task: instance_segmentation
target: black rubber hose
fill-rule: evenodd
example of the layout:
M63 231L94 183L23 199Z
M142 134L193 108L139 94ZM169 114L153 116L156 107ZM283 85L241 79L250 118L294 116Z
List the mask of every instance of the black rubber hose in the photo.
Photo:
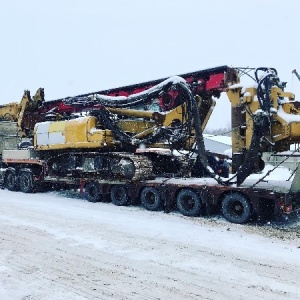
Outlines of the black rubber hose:
M151 136L143 139L134 139L130 136L124 131L119 128L116 123L113 119L109 111L103 106L102 109L92 112L91 115L97 116L102 124L108 129L112 131L116 138L121 141L124 145L133 147L143 143L146 144L152 144L161 141L163 138L168 140L172 140L173 143L181 143L189 137L191 130L192 107L193 105L193 96L187 85L179 81L178 85L184 92L187 98L187 104L188 108L187 117L187 124L183 127L182 125L178 126L165 128L166 127L158 127ZM180 133L175 133L176 131L180 131Z
M98 94L96 96L96 100L102 104L106 106L117 108L122 108L131 107L143 104L148 102L153 99L158 98L160 94L167 92L171 87L177 83L179 76L174 76L151 88L147 92L147 90L140 93L134 94L127 97L117 97L109 96Z
M269 93L270 85L270 81L269 79L275 75L271 74L268 74L260 81L259 81L257 89L257 94L258 100L260 104L261 109L265 112L270 112L271 105L270 100ZM263 83L265 87L265 92L264 92L262 87Z
M188 97L188 112L191 118L193 118L194 122L195 135L196 139L197 148L198 162L202 165L198 167L202 167L208 175L216 180L219 184L226 185L231 184L231 182L229 181L224 181L208 168L208 161L205 148L202 129L202 124L200 115L197 103L191 91L186 85L182 85L181 87L185 90Z
M276 77L278 74L276 69L274 68L260 67L256 69L255 72L255 78L257 82L258 83L259 83L258 74L259 71L266 72L269 70L271 70L275 73Z
M237 182L236 182L238 186L243 183L246 178L251 174L252 174L254 164L258 156L258 154L260 147L260 142L265 133L265 129L269 127L269 120L268 116L262 115L256 115L255 118L252 137L250 147L246 154L246 156L244 160L244 162L239 168L236 175L237 179Z

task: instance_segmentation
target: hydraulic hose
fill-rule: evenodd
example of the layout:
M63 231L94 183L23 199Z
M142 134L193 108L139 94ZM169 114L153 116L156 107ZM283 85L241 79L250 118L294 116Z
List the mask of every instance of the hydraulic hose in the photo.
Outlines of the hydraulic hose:
M93 111L91 114L98 117L100 121L104 126L112 131L117 139L121 141L124 145L132 147L142 144L152 144L160 141L164 139L173 141L171 143L181 143L189 137L191 132L192 109L193 103L193 96L189 88L186 83L182 78L175 76L148 90L139 94L128 97L125 102L119 103L118 100L110 99L106 99L106 101L102 101L101 99L102 109ZM129 104L129 101L133 101L133 105L142 101L146 101L150 97L158 97L161 92L170 89L171 85L176 85L179 89L183 91L183 95L186 99L187 107L187 116L185 124L166 128L167 127L157 127L153 134L149 137L143 138L144 139L133 138L123 130L119 128L113 116L106 107L122 107Z
M236 182L238 186L243 183L246 178L252 173L254 164L257 159L260 147L260 143L262 138L265 134L266 127L267 128L269 128L269 120L268 116L261 114L259 114L255 116L255 117L252 137L250 147L246 154L246 156L244 160L244 163L238 169L236 174L237 182Z
M118 96L116 97L97 94L95 97L97 101L106 106L117 108L121 108L132 107L146 103L153 99L157 98L162 94L167 92L173 85L181 83L184 84L185 80L178 76L173 76L157 85L154 86L149 89L136 94L133 94L127 97L125 96Z

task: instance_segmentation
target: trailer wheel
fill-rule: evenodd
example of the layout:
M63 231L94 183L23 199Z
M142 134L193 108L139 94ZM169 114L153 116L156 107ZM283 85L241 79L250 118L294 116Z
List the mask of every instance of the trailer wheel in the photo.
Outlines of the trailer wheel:
M146 187L142 189L140 197L142 205L148 210L151 211L156 211L162 208L161 196L159 192L156 188L152 187Z
M89 202L93 202L94 203L100 201L101 197L100 193L99 186L96 182L90 182L86 184L84 191L84 196Z
M129 204L129 199L126 187L123 185L114 185L111 187L110 194L110 195L112 203L118 206L124 206Z
M200 196L194 191L186 188L181 190L178 194L176 199L177 201L177 206L179 210L183 215L188 216L197 216L200 214L202 202Z
M29 193L33 192L33 185L32 174L29 172L21 172L21 174L19 176L19 182L20 190L25 193Z
M222 202L222 212L225 218L230 222L240 224L245 223L250 219L251 215L251 206L248 199L243 195L239 193L228 193L224 198Z
M6 173L5 180L5 186L8 190L12 191L16 191L18 188L16 176L14 171L10 170L9 169Z

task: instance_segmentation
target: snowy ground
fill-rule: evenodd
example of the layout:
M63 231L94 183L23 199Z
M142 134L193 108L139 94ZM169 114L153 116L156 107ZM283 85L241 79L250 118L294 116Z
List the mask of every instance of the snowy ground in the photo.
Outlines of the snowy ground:
M299 277L300 271L300 220L297 224L276 228L271 226L245 225L237 225L229 223L220 217L211 219L185 217L175 212L168 214L147 211L139 207L118 207L108 203L90 203L71 194L65 195L58 192L30 194L0 190L0 299L4 300L101 299L246 299L300 299Z

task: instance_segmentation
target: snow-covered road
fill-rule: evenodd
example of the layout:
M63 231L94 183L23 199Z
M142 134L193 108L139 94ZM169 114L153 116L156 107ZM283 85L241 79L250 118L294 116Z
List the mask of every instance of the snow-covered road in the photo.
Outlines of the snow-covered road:
M0 300L89 299L253 299L300 299L300 234L297 230L290 234L270 228L261 228L256 226L231 224L222 219L187 218L177 213L150 212L138 207L117 207L109 203L91 203L76 197L64 197L61 193L29 194L0 190Z

